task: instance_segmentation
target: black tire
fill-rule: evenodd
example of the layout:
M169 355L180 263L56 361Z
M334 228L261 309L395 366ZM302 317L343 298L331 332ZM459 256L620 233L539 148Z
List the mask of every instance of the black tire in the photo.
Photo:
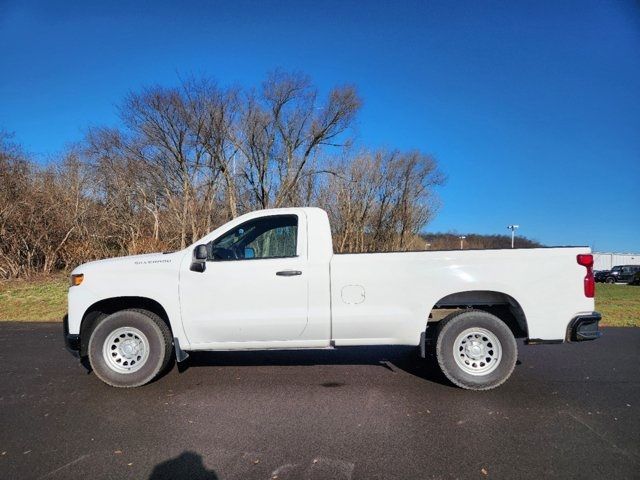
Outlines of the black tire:
M611 277L609 277L604 281L608 284L612 284L616 283L616 282L615 278Z
M124 388L141 386L150 382L167 366L172 357L171 353L172 347L170 330L164 321L151 312L139 309L127 309L116 312L101 319L92 332L89 340L88 351L89 360L93 371L100 380L111 386ZM145 338L148 351L145 360L134 367L138 370L129 372L117 371L106 358L104 353L105 343L116 330L123 329L134 329L142 333ZM121 337L127 341L127 337ZM118 337L115 341L121 341ZM132 363L136 363L135 357Z
M148 316L159 326L162 331L166 348L166 352L164 361L159 373L162 373L166 371L170 364L174 359L173 354L173 337L171 332L168 326L160 316L153 312L147 310L141 309L132 309L134 310Z
M436 357L443 374L454 384L464 389L477 390L488 390L499 386L509 378L515 366L517 359L517 346L514 335L506 324L497 317L489 313L479 310L464 310L453 313L438 323L436 345ZM491 358L495 350L486 350L491 353L488 361L480 359L477 364L478 368L494 368L486 373L479 373L473 374L463 370L456 359L454 352L454 345L461 334L470 329L479 329L487 331L499 340L501 355ZM464 363L468 359L461 351L459 360ZM492 360L497 362L497 366L486 367ZM494 348L490 341L485 348L489 349ZM480 336L482 341L488 338ZM474 368L477 362L472 360ZM463 349L459 344L457 349ZM471 366L464 367L472 370Z

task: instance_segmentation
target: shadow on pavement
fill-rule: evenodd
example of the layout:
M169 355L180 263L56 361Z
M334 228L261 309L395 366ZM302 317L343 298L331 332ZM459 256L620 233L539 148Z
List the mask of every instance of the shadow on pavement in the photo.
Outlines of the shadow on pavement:
M155 466L150 475L149 480L162 480L186 478L193 480L219 480L218 476L214 471L206 469L203 463L202 456L192 451L185 451L177 457L170 459Z
M430 356L424 359L420 357L417 348L404 346L370 346L365 347L343 347L332 350L289 350L218 352L191 352L187 360L178 365L178 370L182 372L189 368L221 366L301 366L324 365L367 365L378 366L391 371L401 370L423 379L448 386L452 386L440 370L434 358ZM336 385L325 385L330 388Z

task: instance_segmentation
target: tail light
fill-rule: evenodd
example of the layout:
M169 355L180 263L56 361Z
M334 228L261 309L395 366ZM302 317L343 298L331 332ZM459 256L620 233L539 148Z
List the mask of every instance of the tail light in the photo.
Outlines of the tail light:
M595 294L595 281L593 271L593 255L589 254L578 254L577 257L577 263L582 266L586 267L587 271L586 275L584 279L584 292L585 296L589 298L593 298Z

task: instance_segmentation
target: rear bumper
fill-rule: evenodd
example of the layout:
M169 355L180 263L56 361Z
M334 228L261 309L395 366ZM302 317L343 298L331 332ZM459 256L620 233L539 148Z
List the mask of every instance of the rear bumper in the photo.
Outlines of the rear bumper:
M526 339L525 344L529 345L552 344L560 344L566 342L574 342L594 340L601 336L598 324L601 319L601 314L597 312L590 312L592 313L578 315L571 320L568 325L565 337L564 339Z
M568 326L565 341L572 342L594 340L600 337L601 335L598 324L601 319L601 314L597 312L593 312L589 314L578 315L570 322Z
M79 334L70 334L69 332L68 315L64 315L63 324L64 331L63 331L65 346L69 352L73 354L76 358L80 356L80 338Z

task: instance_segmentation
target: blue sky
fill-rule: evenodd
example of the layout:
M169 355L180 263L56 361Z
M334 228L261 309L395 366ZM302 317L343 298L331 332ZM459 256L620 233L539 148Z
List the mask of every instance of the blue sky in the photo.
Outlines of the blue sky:
M442 209L426 230L507 234L508 223L520 223L521 233L550 245L587 244L600 251L640 251L640 8L636 2L477 2L317 2L216 1L204 2L0 2L0 127L13 132L26 148L45 162L68 143L80 139L88 126L117 123L116 106L127 92L149 84L175 84L179 75L211 75L224 84L258 85L268 71L278 68L305 71L324 91L335 84L354 83L365 101L356 130L358 143L374 147L418 149L436 156L449 181L440 191Z

